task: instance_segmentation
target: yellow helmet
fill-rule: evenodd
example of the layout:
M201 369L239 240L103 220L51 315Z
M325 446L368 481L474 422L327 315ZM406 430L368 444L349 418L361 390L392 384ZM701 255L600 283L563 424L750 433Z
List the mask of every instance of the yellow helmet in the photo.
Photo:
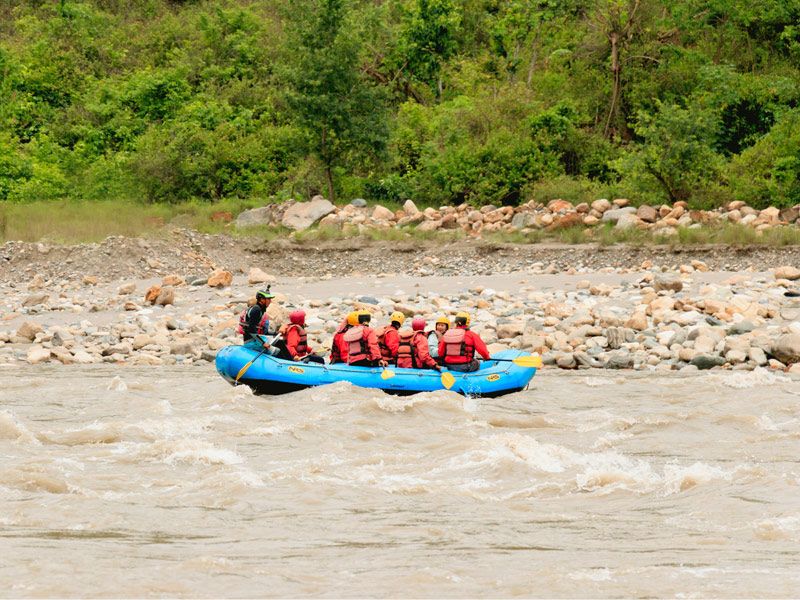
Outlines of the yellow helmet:
M405 315L398 311L396 311L391 314L389 319L390 323L397 322L398 322L400 326L402 326L404 322L405 318Z
M441 324L446 324L449 330L451 323L448 317L443 315L438 318L435 322L436 325Z
M364 309L356 311L357 317L357 324L369 323L371 319L371 313Z
M469 327L471 320L469 313L461 311L456 314L455 319L456 324L458 325L459 321L463 320L465 325Z
M358 312L356 311L351 311L347 316L346 320L348 325L353 326L357 326L358 324Z

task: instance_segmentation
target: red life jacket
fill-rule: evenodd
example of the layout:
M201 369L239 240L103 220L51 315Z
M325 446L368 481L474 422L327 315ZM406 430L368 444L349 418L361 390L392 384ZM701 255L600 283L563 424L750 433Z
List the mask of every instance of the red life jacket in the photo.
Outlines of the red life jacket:
M299 325L295 324L291 324L286 328L286 333L292 329L296 329L299 335L299 339L295 350L298 355L302 357L308 354L307 335L304 329Z
M417 332L407 329L399 330L399 345L397 357L397 365L406 364L410 363L412 368L418 368L416 357L416 353L412 341Z
M442 358L446 363L457 364L471 362L474 358L475 347L473 341L466 336L467 330L462 328L447 329L442 338L445 343L445 350Z
M343 325L345 326L339 328L339 329L334 336L331 346L330 359L331 364L339 362L344 362L343 358L340 351L339 338L345 334L343 333L347 331L352 327L348 324Z
M387 345L386 346L385 337L389 330L394 329L391 325L376 330L376 335L378 340L378 344L382 359L388 362L394 362L396 357L392 355L391 351Z
M350 364L368 359L370 355L365 328L361 325L350 328L343 335L343 340L346 342L348 350L347 363Z
M246 330L247 324L247 314L251 307L247 307L241 312L236 332L240 335L243 335ZM265 310L259 323L257 330L257 334L264 335L267 331L269 319Z

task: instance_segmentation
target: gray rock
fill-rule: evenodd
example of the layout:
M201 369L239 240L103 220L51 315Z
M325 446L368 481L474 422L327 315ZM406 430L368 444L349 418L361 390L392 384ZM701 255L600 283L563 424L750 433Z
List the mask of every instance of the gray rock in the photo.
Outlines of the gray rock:
M200 359L209 362L214 362L216 357L216 351L204 350L203 350L200 355Z
M611 353L605 365L605 368L610 369L630 369L633 365L633 358L627 351L619 351Z
M608 341L608 347L612 349L619 349L623 344L632 342L635 337L635 333L633 329L622 327L608 327L605 332L605 336Z
M622 207L624 208L611 209L604 212L602 217L602 221L605 222L617 223L623 215L634 215L638 210L634 207Z
M334 211L335 207L331 202L321 196L315 196L310 202L298 202L289 207L284 214L281 222L283 226L296 231L304 230L310 227L317 221Z
M671 273L657 273L654 278L654 288L656 292L664 290L669 290L677 292L681 291L683 287L683 283L679 275Z
M265 206L263 207L247 210L239 214L235 222L235 227L239 229L243 228L259 226L270 225L272 222L273 208Z
M193 354L194 350L193 345L188 342L174 342L170 344L170 354L174 355L189 356Z
M620 230L625 230L632 229L637 227L640 221L638 217L634 214L623 214L618 218L616 222L615 229Z
M743 320L730 326L727 331L728 335L739 335L753 331L755 329L755 325L751 321L747 320Z
M362 296L357 298L357 300L362 303L368 304L377 305L379 304L379 300L377 298L370 296Z
M761 348L751 347L748 353L748 358L756 364L760 366L767 364L768 360L766 353Z
M771 354L780 361L785 364L791 364L800 362L800 334L793 333L780 336L773 344L771 350Z
M533 214L528 212L521 212L515 214L512 218L511 222L511 226L516 229L521 229L529 226L535 222L535 218Z
M190 286L202 286L207 284L208 280L208 276L190 276L187 280Z
M577 367L577 363L573 354L571 353L566 353L556 358L556 364L559 368L566 369L573 369Z
M22 302L22 307L30 307L39 305L43 304L49 300L49 295L46 293L39 293L37 294L32 294L25 298Z
M601 366L600 362L585 352L574 352L573 356L579 367L592 368L596 368Z
M362 208L367 206L367 202L365 199L359 198L355 198L357 199L353 199L350 203L351 205L358 208Z
M724 365L726 361L723 357L716 355L705 353L695 355L689 363L701 370L705 370Z

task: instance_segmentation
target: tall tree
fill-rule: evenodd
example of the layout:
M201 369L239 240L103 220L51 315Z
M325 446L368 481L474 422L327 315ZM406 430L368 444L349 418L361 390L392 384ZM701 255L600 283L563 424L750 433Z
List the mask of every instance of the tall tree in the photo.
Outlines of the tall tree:
M365 77L360 67L360 41L354 34L347 0L299 0L290 3L288 47L291 51L288 100L299 124L307 133L311 143L311 150L323 163L330 201L335 201L334 168L348 160L363 161L374 158L383 152L388 134L381 93Z
M619 118L622 100L623 86L622 70L625 59L625 54L641 22L641 10L642 0L599 0L595 14L595 18L608 42L612 88L604 128L604 133L608 138L620 129L627 132L628 124Z
M416 0L408 13L401 33L397 51L403 68L410 72L417 79L435 88L437 98L441 97L443 90L441 72L443 63L454 55L457 46L456 35L460 22L460 14L453 0Z

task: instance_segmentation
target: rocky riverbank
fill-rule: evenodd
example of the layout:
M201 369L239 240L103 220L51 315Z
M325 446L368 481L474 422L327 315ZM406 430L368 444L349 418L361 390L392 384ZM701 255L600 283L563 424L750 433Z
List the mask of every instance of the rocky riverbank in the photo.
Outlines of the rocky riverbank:
M800 301L786 294L800 277L800 270L786 266L767 271L754 269L762 257L743 267L737 254L715 252L704 259L669 253L642 259L638 249L622 249L608 255L628 264L599 267L596 255L559 251L559 261L537 260L536 247L459 246L455 251L464 253L454 261L444 247L391 252L385 247L352 249L356 256L346 259L334 252L316 253L301 277L283 261L303 263L308 257L275 247L282 260L257 248L245 250L225 238L211 238L178 232L171 252L161 246L169 241L112 240L100 245L73 248L5 244L3 252L25 250L6 259L1 282L3 314L0 324L0 364L26 363L207 364L224 344L239 343L234 331L238 316L256 288L270 282L279 295L270 312L279 323L293 307L307 310L311 344L321 349L328 345L337 322L354 307L372 310L379 325L393 310L430 319L465 309L473 314L473 327L489 344L492 351L513 347L542 354L546 365L565 369L584 368L673 370L770 368L800 372ZM119 258L110 250L119 244L131 251ZM130 274L144 264L150 265L135 277ZM721 272L733 264L738 272ZM163 273L180 262L182 268ZM399 263L408 268L391 271Z
M478 238L485 233L514 232L529 233L539 230L553 231L576 227L587 227L587 239L591 239L591 228L608 223L618 230L637 229L648 230L658 237L668 239L678 235L678 228L697 228L733 223L763 231L775 227L796 225L800 217L800 205L785 208L771 207L756 209L741 201L733 201L713 210L693 210L683 201L657 206L630 206L628 199L603 199L575 204L563 199L554 199L544 204L533 200L514 207L489 205L474 207L466 204L419 210L412 200L407 200L401 209L395 210L379 205L370 207L364 200L356 200L344 206L336 206L320 195L307 202L286 202L249 210L237 216L235 226L241 229L256 226L280 226L300 232L317 223L322 227L338 229L349 228L359 232L369 229L384 229L403 227L423 232L446 230L460 230Z

